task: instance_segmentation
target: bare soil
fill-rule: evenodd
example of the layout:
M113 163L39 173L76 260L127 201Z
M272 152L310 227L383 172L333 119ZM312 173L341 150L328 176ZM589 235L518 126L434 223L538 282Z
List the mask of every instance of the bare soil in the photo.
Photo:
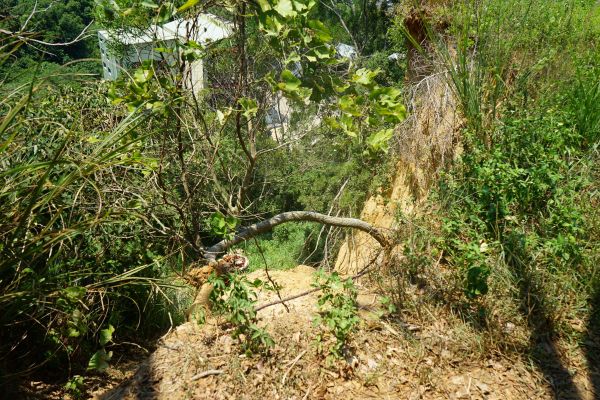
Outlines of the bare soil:
M474 358L471 344L458 335L449 322L442 319L428 326L383 317L378 295L365 284L360 284L359 303L362 322L359 330L353 337L349 359L331 361L317 351L315 340L318 328L312 325L318 293L314 293L286 303L290 312L281 304L259 311L260 322L274 338L276 344L267 355L250 357L240 354L237 340L218 318L212 317L202 327L196 323L187 323L176 328L160 342L156 351L143 362L135 374L115 387L109 384L93 393L93 398L102 400L123 399L406 399L595 399L583 374L576 376L578 394L560 390L560 382L550 382L527 361L517 357L511 359L492 354ZM271 278L282 286L281 295L287 297L310 289L315 270L305 265L289 271L270 271ZM278 299L275 293L266 291L260 294L259 305ZM266 278L263 271L252 273L251 278Z

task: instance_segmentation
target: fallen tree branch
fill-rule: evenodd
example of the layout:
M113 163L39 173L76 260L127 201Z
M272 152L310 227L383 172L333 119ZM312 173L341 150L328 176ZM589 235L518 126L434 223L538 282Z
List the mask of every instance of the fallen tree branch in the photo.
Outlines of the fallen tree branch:
M271 218L243 228L237 232L233 238L223 240L205 250L205 258L209 260L215 260L218 255L224 252L231 247L236 245L244 241L271 230L278 225L289 222L301 222L305 221L322 223L327 225L357 229L367 233L380 243L385 248L389 246L389 242L387 237L381 230L360 219L352 218L333 217L328 215L310 211L293 211L279 214Z

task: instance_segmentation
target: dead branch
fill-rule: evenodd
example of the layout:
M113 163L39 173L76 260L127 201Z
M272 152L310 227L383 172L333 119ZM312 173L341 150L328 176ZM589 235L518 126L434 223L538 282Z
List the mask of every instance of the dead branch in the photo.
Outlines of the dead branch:
M0 29L0 33L7 35L11 37L16 37L21 40L25 42L32 42L43 45L56 47L59 46L68 46L83 40L94 35L88 33L88 30L92 25L94 21L91 21L78 35L77 37L69 41L65 42L56 43L52 43L41 40L35 39L26 35L31 34L27 32L12 32L4 29Z
M360 219L335 217L311 211L293 211L279 214L271 218L241 229L233 238L223 240L205 250L205 257L208 260L215 260L218 255L224 252L231 247L236 245L244 241L271 230L278 225L289 222L301 222L305 221L316 222L332 226L351 228L360 230L369 234L385 248L389 246L389 241L385 234L379 229Z
M210 376L215 375L219 375L223 374L223 371L222 370L218 370L214 369L212 370L208 370L197 374L190 378L190 381L194 381L197 380Z

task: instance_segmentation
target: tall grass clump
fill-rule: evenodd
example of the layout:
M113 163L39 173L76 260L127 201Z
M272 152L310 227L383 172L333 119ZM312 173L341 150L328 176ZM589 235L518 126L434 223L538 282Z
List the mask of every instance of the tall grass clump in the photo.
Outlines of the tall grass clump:
M41 77L21 86L0 87L0 275L0 383L16 387L15 378L36 372L43 366L61 378L85 369L92 354L101 347L97 339L102 329L115 328L116 332L108 346L118 347L119 338L128 338L139 329L136 338L154 335L169 322L166 316L173 308L161 293L165 288L161 280L165 272L159 244L148 240L148 230L139 215L141 196L122 183L145 180L149 162L138 151L145 136L137 133L145 118L142 113L122 114L106 114L106 99L97 93L104 90L101 85L83 81L76 90L66 86L53 86L47 77ZM11 52L22 44L17 37L4 37L0 49L0 62L9 62ZM142 315L144 309L156 320L149 326Z

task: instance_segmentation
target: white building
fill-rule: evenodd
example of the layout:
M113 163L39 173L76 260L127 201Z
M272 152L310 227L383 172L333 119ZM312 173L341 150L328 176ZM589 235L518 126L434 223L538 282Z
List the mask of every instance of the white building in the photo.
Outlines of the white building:
M342 58L346 58L350 60L352 60L356 59L358 55L357 51L355 47L344 43L340 43L335 46L337 56Z
M153 25L143 32L135 34L103 30L98 31L99 44L101 52L104 79L111 80L116 80L124 69L134 68L144 60L154 60L172 68L177 66L179 57L179 44L187 42L191 40L200 45L204 46L230 36L232 32L232 24L221 19L211 14L201 14L192 19L179 19L160 26ZM204 87L204 70L203 59L192 61L187 67L186 76L186 86L197 93Z

